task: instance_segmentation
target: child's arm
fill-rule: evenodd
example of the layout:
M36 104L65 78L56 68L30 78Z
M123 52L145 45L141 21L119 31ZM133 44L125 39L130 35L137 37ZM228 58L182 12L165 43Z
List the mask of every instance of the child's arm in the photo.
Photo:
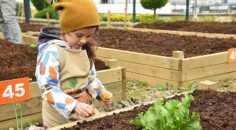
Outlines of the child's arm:
M110 103L112 99L112 93L111 93L107 90L106 89L103 85L101 81L97 78L97 73L95 67L94 63L90 72L89 79L89 83L87 87L89 94L94 98L100 100L102 100L106 106L107 105L110 104Z
M59 65L59 54L57 48L49 45L41 45L39 49L39 53L37 59L37 63L35 75L36 75L38 85L39 85L43 99L47 101L62 115L66 118L68 118L78 102L70 96L61 91L60 87L59 74L60 76Z

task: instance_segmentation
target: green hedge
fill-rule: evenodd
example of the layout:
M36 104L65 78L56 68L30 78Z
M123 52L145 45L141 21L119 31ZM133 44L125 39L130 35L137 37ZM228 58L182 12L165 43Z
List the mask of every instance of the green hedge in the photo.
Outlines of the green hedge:
M162 23L165 21L157 17L155 19L152 14L139 14L137 15L136 16L136 22L147 23ZM110 16L111 22L124 22L125 20L125 15L123 14L111 14ZM106 14L100 14L100 20L103 21L107 21L107 19L108 15ZM127 18L129 22L132 22L132 15L128 15Z

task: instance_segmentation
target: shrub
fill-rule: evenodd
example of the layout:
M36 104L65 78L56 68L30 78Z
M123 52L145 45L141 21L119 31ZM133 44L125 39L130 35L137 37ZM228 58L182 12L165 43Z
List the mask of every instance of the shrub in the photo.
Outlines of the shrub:
M138 15L137 17L137 20L135 21L142 23L164 23L164 20L157 17L154 17L150 15L146 14L142 15Z
M136 17L136 22L147 23L162 23L165 21L159 18L152 18L154 17L150 14L138 14ZM124 19L125 15L123 14L111 14L110 18L111 20L111 22L123 22L125 18ZM107 21L107 16L109 15L105 14L100 14L100 20L103 21ZM128 15L128 21L131 22L132 22L132 15Z
M47 6L49 7L43 9L43 10L37 12L34 16L36 18L47 18L47 11L49 14L50 19L57 19L57 13L55 9L50 5L51 6Z
M154 10L154 17L156 17L156 10L157 8L161 8L161 7L165 6L165 4L169 1L167 0L141 0L140 2L142 6L146 9L149 9Z
M49 6L50 4L48 0L31 0L32 3L37 10L40 11Z

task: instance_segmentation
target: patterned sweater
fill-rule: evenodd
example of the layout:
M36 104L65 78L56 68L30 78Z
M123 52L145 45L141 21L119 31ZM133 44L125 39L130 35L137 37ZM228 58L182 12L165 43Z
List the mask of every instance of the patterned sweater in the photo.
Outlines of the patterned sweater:
M35 74L37 79L37 82L40 88L41 93L44 100L48 101L58 112L66 118L68 118L71 113L78 102L77 100L63 92L60 88L60 82L59 78L60 74L60 56L57 48L52 45L54 44L59 45L59 46L64 48L71 49L70 48L67 43L63 41L57 40L59 42L46 42L40 45L39 46L39 50L37 60L36 70ZM93 63L92 69L90 71L89 78L88 76L89 81L86 87L86 92L94 98L100 99L99 95L100 91L96 91L98 87L102 89L105 89L103 85L99 79L98 80L96 71L95 67ZM57 66L57 71L51 71L52 65L53 67ZM51 77L56 75L57 76L55 81L55 77Z

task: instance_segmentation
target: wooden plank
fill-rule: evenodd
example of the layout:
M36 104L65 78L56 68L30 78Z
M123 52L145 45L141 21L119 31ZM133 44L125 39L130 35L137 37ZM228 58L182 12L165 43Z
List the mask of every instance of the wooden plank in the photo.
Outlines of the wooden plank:
M218 75L213 75L215 76L201 78L188 81L186 81L182 82L183 85L187 85L190 84L195 81L197 82L205 80L209 80L214 81L223 80L233 78L235 78L236 72L228 72L230 73L226 73Z
M127 93L126 95L127 92L127 78L126 71L127 73L126 68L122 68L122 99L125 100L126 98Z
M30 44L35 44L38 39L38 37L31 36L26 34L22 33L22 42L25 44L32 45Z
M180 81L179 80L180 71L173 70L151 66L140 64L130 62L122 61L118 61L119 65L126 68L128 72L131 72L144 75L148 75L152 77L160 78L168 80L176 81Z
M182 59L184 59L184 52L182 51L173 51L172 53L172 57Z
M105 70L97 71L99 79L101 80L103 84L106 84L116 82L122 81L122 67L117 67L117 68ZM37 82L31 82L30 85L30 97L32 98L41 96L39 88Z
M208 33L196 32L182 31L166 30L156 29L152 29L136 28L128 28L128 30L136 31L147 32L162 33L172 34L176 35L191 36L205 37L210 38L232 38L236 39L236 36L233 34L226 34L212 33Z
M120 67L117 68L105 70L102 70L97 72L98 76L98 77L102 82L104 84L116 82L122 81L122 68Z
M40 113L34 113L36 114L29 115L24 117L23 120L24 128L29 125L30 122L37 122L41 120L42 120L42 114ZM1 122L0 123L0 130L8 130L10 127L15 128L16 128L16 119L11 119L13 120L8 120Z
M106 89L110 91L113 95L113 96L122 95L122 82L115 82L117 83L113 83L107 84L105 85Z
M106 63L107 60L109 60L111 58L99 57L100 58L96 57L97 58L100 60L104 61ZM119 67L119 64L117 63ZM117 62L118 62L118 61Z
M41 99L42 101L41 97L37 97L39 98L34 98L21 102L20 103L22 107L23 113L24 115L28 115L36 113L41 112L42 108ZM14 108L12 104L7 104L5 105L1 105L0 108L1 113L0 114L0 123L5 120L11 119L15 118L16 115L15 114ZM18 115L19 117L20 109L19 107L15 107L17 108Z
M30 23L42 25L44 25L48 26L48 24L47 19L43 19L33 18L31 20L30 18ZM51 19L50 20L50 25L59 26L59 20Z
M198 88L196 89L200 89L207 90L208 89L217 90L217 82L208 80L202 80L204 81L198 82Z
M183 70L188 70L196 68L209 66L225 63L227 63L227 52L219 52L221 53L216 53L202 56L198 56L189 58L186 58L182 60L182 66Z
M29 87L30 85L30 98L40 97L41 95L37 82L30 82Z
M139 105L134 105L136 106L132 106L125 108L121 109L110 112L104 112L97 115L92 116L88 118L85 118L82 120L75 121L68 123L58 126L51 128L47 129L50 130L60 130L62 128L69 128L75 125L79 122L82 123L84 121L92 121L96 119L102 118L106 116L113 115L113 114L123 112L132 110Z
M24 33L27 35L31 35L30 36L36 35L39 35L40 33L41 32L28 31ZM33 36L35 37L37 36ZM40 31L40 30L39 29L39 31Z
M4 39L3 33L1 31L0 34L0 39Z
M159 84L168 83L173 86L171 87L176 90L177 88L178 90L179 82L167 80L159 78L149 76L145 75L138 74L126 71L128 72L126 72L127 78L128 79L138 79L138 80L147 82L152 85Z
M229 64L226 63L224 64L215 65L211 66L203 67L195 69L183 71L182 80L183 81L185 81L197 79L208 77L212 77L216 75L219 75L227 73L236 72L236 65L235 63Z
M106 66L108 66L110 68L117 68L118 67L118 63L117 59L109 59L104 61Z
M136 105L127 107L125 108L120 109L109 112L103 112L93 116L86 118L85 118L81 120L70 122L62 125L47 129L48 130L59 130L63 128L70 128L75 125L77 125L78 122L81 123L85 121L90 122L88 121L93 121L93 120L101 118L112 115L117 114L119 113L133 110L136 107L138 107L142 105L148 105L153 104L155 100L147 102L140 104ZM164 97L165 99L172 98L177 95L178 96L183 95L187 95L192 92L184 92L182 93L181 93L174 95Z
M175 70L179 70L179 61L181 61L177 58L168 57L155 55L140 53L127 51L114 49L106 48L99 47L96 53L98 58L105 58L116 59L120 61L123 61L135 63L148 65L152 66L156 66L162 68L172 69Z

